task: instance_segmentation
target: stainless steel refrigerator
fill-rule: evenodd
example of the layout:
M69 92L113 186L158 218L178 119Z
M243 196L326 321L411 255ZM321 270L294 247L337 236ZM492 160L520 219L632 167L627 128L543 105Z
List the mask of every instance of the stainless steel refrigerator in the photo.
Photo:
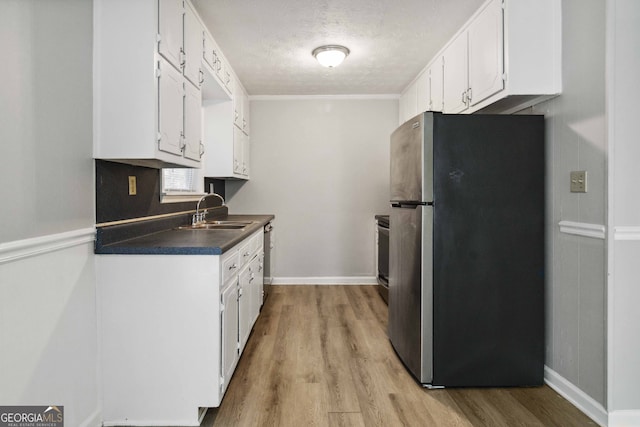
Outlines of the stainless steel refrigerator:
M544 275L545 149L543 116L523 115L449 115L427 112L417 116L400 126L391 136L391 189L389 307L388 335L395 351L406 367L418 381L428 387L487 386L529 386L542 384L544 357Z

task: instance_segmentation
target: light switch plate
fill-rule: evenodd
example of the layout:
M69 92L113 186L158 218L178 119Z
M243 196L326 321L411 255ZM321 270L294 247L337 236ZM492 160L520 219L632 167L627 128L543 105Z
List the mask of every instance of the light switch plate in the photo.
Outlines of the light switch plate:
M587 171L570 171L570 192L577 193L587 193Z
M136 176L128 176L128 194L131 195L136 195L137 193L137 183Z

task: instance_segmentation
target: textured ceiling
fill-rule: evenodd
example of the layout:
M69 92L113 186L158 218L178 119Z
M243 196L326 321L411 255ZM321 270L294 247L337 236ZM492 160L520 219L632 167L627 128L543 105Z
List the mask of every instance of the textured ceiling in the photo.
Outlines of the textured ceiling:
M352 94L398 94L411 81L430 59L485 0L191 0L250 95L319 95ZM334 69L328 69L319 65L311 55L313 49L324 44L340 44L349 48L352 52L342 65Z

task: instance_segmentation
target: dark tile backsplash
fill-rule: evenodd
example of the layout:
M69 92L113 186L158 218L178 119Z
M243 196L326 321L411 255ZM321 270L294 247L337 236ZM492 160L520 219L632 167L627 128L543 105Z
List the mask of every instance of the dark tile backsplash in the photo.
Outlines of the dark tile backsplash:
M196 202L167 203L160 204L160 170L158 169L136 166L101 160L95 160L96 164L96 223L101 223L191 210L195 210ZM137 184L137 195L128 195L128 176L135 176ZM224 181L212 180L216 191L220 190L224 193ZM209 191L208 184L204 190Z

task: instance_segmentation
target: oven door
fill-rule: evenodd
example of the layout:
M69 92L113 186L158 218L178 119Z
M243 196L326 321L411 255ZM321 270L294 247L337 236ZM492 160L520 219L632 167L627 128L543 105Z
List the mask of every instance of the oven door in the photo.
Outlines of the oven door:
M388 295L389 263L389 228L378 223L378 266L377 279L379 284L378 288L380 294L384 300L388 303Z

